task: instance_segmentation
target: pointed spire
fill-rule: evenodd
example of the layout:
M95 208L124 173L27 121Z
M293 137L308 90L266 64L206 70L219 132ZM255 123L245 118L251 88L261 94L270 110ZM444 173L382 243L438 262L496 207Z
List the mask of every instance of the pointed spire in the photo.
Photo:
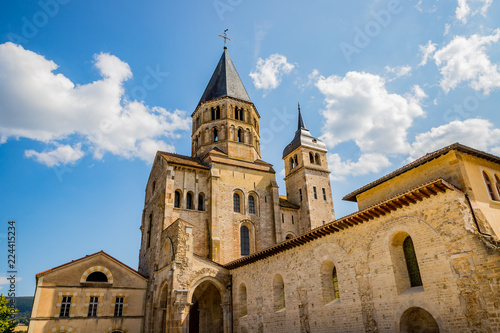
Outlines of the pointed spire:
M251 102L247 92L244 86L228 53L227 48L225 48L221 57L207 86L201 98L199 103L205 102L211 100L222 97L231 97L245 101Z
M301 114L300 103L298 103L298 130L304 129L308 130L307 129L305 125L304 121Z

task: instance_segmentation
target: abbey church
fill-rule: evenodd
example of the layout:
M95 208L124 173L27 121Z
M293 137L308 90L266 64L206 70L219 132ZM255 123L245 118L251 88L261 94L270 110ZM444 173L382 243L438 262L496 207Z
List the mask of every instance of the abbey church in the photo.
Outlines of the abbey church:
M259 125L260 115L247 92L225 47L221 58L192 116L191 156L157 151L145 190L145 201L140 229L142 234L138 270L129 267L102 251L37 274L37 285L29 332L128 333L199 332L215 333L246 332L500 332L500 158L457 143L433 152L343 197L358 204L358 212L336 219L334 212L326 145L309 132L299 106L296 132L289 134L291 141L283 150L286 195L280 195L273 166L261 159Z

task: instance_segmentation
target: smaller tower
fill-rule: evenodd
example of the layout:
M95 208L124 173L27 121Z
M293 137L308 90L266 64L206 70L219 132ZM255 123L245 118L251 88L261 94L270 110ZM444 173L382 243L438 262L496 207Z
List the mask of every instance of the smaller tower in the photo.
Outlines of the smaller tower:
M292 141L285 148L283 152L283 159L285 163L285 179L286 184L287 200L299 206L300 206L299 215L299 232L303 233L332 221L334 218L334 212L326 153L327 153L326 145L320 140L312 136L307 128L302 117L299 103L298 108L298 128Z

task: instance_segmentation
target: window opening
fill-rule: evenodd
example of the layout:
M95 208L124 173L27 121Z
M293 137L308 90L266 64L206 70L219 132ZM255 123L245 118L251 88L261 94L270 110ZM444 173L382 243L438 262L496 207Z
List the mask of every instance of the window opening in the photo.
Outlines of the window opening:
M95 296L91 296L90 298L88 312L88 317L95 317L97 316L98 302L98 298L100 297Z
M255 214L255 200L253 196L249 196L248 200L249 210L249 214Z
M71 303L72 297L70 296L63 296L62 299L59 317L69 317L70 313Z
M247 226L242 226L240 230L240 237L241 255L244 256L249 255L250 253L250 245L249 234L249 230Z
M413 242L410 236L407 236L403 243L403 250L404 254L410 282L411 287L422 286L422 282L419 270L418 263L416 256L414 247Z
M124 297L116 297L115 301L114 316L116 317L120 317L123 315Z
M240 213L240 195L238 193L234 193L233 198L233 208L234 212Z

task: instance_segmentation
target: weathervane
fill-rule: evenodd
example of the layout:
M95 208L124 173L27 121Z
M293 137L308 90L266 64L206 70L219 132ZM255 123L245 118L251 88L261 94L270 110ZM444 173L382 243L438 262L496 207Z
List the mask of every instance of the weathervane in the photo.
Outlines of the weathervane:
M219 34L218 36L224 38L224 48L228 48L226 46L227 40L231 41L231 40L228 36L227 38L227 33L228 29L225 29L224 31L224 35Z

